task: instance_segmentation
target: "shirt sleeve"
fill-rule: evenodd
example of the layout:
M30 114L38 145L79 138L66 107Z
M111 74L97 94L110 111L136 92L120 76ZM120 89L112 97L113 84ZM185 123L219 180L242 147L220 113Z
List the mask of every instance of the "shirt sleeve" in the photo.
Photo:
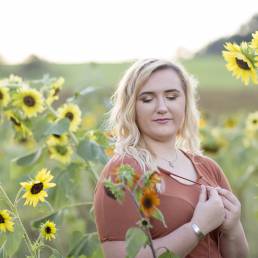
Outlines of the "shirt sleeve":
M210 158L209 157L209 161L214 172L216 179L217 182L219 186L232 192L232 189L228 179L223 171L223 170L219 164L214 160Z
M139 213L128 191L126 190L122 204L108 196L105 191L103 183L104 179L107 179L110 175L113 182L114 177L112 175L113 171L122 164L126 164L132 166L136 173L140 175L142 171L139 164L135 159L126 157L123 160L120 156L119 158L113 158L103 169L100 176L100 179L95 189L93 205L94 205L95 220L100 241L103 242L108 240L111 241L124 241L125 239L126 233L129 228L135 226L140 217Z

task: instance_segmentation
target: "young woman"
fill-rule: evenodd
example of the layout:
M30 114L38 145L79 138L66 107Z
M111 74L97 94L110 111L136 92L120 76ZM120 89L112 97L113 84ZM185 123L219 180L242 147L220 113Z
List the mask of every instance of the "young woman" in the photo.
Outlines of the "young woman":
M121 258L126 256L125 241L125 232L139 220L139 216L133 202L127 192L122 205L107 195L103 186L103 180L109 177L113 178L113 172L120 164L129 164L140 174L149 170L158 172L162 180L161 186L157 188L160 201L159 209L163 212L167 227L152 217L150 221L153 226L150 231L155 249L166 247L181 257L194 258L242 258L247 257L248 245L240 219L241 207L240 202L233 193L229 183L220 166L212 159L202 154L200 147L198 127L199 113L196 106L196 81L186 73L182 67L167 60L155 59L145 59L138 61L131 66L124 75L113 97L114 105L110 113L109 126L115 134L116 140L115 154L106 165L102 172L94 193L94 208L98 233L103 249L106 258ZM137 257L142 258L152 257L150 247L141 249ZM158 256L166 249L159 249Z

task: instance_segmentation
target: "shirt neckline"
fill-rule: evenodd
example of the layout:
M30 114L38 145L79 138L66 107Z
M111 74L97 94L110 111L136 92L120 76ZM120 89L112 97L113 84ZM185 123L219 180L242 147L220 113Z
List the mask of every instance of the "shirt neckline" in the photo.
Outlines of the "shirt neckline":
M199 169L198 165L196 164L195 163L193 159L194 157L195 156L190 153L187 153L187 152L181 149L179 149L191 162L197 174L197 178L194 183L188 184L183 183L179 181L172 176L169 175L170 179L171 178L180 184L184 185L185 186L192 186L197 185L196 183L199 182L199 181L203 176ZM171 174L171 171L169 171L163 168L158 166L158 169L166 173L167 174ZM184 178L186 179L188 179L189 178ZM181 177L183 178L185 177ZM173 173L173 170L172 171Z

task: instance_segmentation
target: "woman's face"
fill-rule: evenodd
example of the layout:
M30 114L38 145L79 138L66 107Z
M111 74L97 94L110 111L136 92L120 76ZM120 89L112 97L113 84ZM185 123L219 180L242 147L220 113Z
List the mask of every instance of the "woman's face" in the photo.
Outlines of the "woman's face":
M166 141L175 138L176 134L180 127L182 127L185 115L185 96L182 83L179 77L175 71L171 69L162 69L154 72L148 80L142 87L137 95L136 106L136 122L143 138L151 138L157 141Z

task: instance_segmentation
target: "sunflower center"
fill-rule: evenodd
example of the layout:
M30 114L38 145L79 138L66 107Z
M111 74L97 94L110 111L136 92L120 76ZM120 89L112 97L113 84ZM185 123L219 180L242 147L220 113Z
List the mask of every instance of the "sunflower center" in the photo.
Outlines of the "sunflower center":
M258 120L256 119L254 119L253 122L253 124L257 124Z
M24 138L26 137L20 139L20 143L24 143L28 142L28 138Z
M49 234L51 233L51 229L48 225L45 229L45 231L48 235Z
M153 206L152 199L149 197L145 197L143 202L143 206L148 209L152 207Z
M3 99L3 94L0 90L0 99Z
M30 106L31 107L35 105L35 99L31 96L25 96L23 99L25 105Z
M250 70L250 68L247 62L244 61L240 59L236 58L235 57L237 65L242 69L245 70Z
M54 137L59 139L60 137L61 139L61 135L55 134L53 134Z
M65 116L66 117L70 120L72 121L74 116L73 113L69 112L67 112Z
M64 146L60 145L56 145L55 147L57 152L62 155L65 155L67 152L67 148Z
M31 193L34 194L38 194L43 188L43 183L41 182L39 183L37 183L33 184L32 188L31 189Z
M3 223L5 223L5 221L4 217L0 214L0 224Z
M53 97L54 96L55 96L59 93L60 89L58 88L57 87L54 91Z

